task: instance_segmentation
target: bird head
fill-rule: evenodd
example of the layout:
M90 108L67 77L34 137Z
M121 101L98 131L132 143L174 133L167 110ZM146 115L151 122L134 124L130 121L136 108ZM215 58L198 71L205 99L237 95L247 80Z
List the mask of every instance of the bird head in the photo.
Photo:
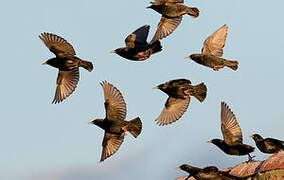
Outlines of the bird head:
M89 124L93 124L102 128L103 128L103 125L104 119L96 119L90 122L87 123Z
M110 53L114 53L120 55L124 52L125 52L125 48L118 48L116 49L111 51Z
M253 138L256 142L258 140L262 140L263 138L258 134L254 134L249 137Z
M45 64L56 67L57 64L56 59L57 58L52 58L42 63L42 65L47 65Z
M191 54L190 56L186 56L185 59L190 59L194 61L198 61L200 59L201 55L199 54Z
M223 142L223 140L219 139L213 139L209 141L207 141L207 143L211 143L216 145L224 143Z

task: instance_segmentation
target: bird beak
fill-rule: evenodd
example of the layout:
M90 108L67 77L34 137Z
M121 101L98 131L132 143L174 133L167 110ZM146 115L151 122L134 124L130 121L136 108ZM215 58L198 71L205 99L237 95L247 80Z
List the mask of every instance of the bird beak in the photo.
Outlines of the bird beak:
M157 86L155 87L151 88L153 89L159 89L159 87Z
M249 136L249 137L253 138L253 135Z
M48 64L47 63L47 62L43 62L42 65Z
M207 143L212 143L212 141L207 141Z
M190 56L186 56L188 57L185 57L185 59L191 59Z
M93 122L88 122L88 124L93 124Z
M117 53L113 50L111 51L109 52L111 53Z
M179 166L174 169L178 170L181 170L181 168Z

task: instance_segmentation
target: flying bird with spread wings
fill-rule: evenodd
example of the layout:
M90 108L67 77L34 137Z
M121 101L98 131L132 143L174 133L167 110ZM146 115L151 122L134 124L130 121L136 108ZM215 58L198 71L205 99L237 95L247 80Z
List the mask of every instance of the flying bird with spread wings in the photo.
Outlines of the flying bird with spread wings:
M186 79L175 79L159 85L153 88L154 89L158 89L162 91L168 95L169 96L162 111L158 117L155 121L161 126L167 125L172 123L176 121L181 118L184 113L187 109L189 105L190 101L190 96L194 96L196 98L201 102L203 102L206 97L207 93L207 87L203 84L205 83L201 83L197 85L191 85L190 81Z
M183 15L187 14L193 17L193 18L197 18L199 16L199 12L198 8L192 7L188 7L184 5L183 6L184 0L155 0L154 2L150 2L152 6L146 7L152 9L157 12L161 14L162 16L159 23L156 31L151 41L151 42L155 42L156 41L164 38L171 34L178 26L181 23Z
M228 27L227 25L224 25L207 38L204 42L203 47L201 51L203 53L199 54L193 54L184 58L189 59L191 59L197 63L211 68L216 71L226 66L230 68L235 71L238 69L238 61L227 60L223 58L221 58L223 54L223 48L225 45L225 43L227 35Z
M162 47L160 41L156 41L152 43L148 43L147 41L147 37L149 32L150 26L148 25L144 25L136 30L126 37L125 41L126 47L124 47L118 48L112 51L111 52L111 53L115 53L129 60L138 61L143 61L149 58L151 55L156 53L162 51Z
M42 33L39 37L50 51L57 56L48 60L41 64L47 64L51 66L59 69L57 80L56 92L52 103L59 103L61 102L73 93L73 92L77 86L79 79L79 67L82 67L91 72L93 69L93 65L91 62L83 60L75 56L76 54L71 44L61 37L54 34L48 33Z
M243 144L243 139L242 132L236 117L229 107L227 105L225 102L221 102L221 129L223 136L224 140L220 139L213 139L209 141L206 142L211 143L212 143L218 147L224 152L227 154L232 155L239 155L237 156L244 155L248 155L249 161L253 160L249 153L253 152L255 148L249 145L245 144Z
M136 139L142 130L142 123L139 117L136 118L130 121L125 121L126 115L126 104L124 100L122 95L118 89L108 82L105 81L101 83L104 93L104 97L105 101L104 104L106 112L106 117L103 119L97 119L90 122L87 124L93 124L101 128L105 131L102 146L103 147L100 161L103 161L117 152L123 142L126 131L129 131Z

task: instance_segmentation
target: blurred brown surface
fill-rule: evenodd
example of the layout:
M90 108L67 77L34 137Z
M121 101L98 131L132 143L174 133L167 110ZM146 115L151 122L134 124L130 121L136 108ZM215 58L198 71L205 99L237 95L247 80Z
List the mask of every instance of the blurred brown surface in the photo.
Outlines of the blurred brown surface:
M231 170L230 173L232 175L244 178L248 180L284 180L284 154L282 153L276 153L267 158L265 161L261 161L243 162L237 165L232 168L228 168L220 171L226 171ZM176 178L175 180L185 180L187 176L183 176L183 177ZM187 180L194 180L196 179L192 177Z

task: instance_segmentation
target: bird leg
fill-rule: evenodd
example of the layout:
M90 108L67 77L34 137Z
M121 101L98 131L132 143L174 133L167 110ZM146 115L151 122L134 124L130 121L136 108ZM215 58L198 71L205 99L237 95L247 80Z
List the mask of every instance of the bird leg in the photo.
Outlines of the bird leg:
M125 133L127 130L125 126L121 128L123 132L120 134L123 136L127 135Z
M252 155L248 154L248 162L255 161L252 159L256 156L250 156Z
M187 95L183 96L185 98L189 98L189 96L193 94L189 93L191 92L191 89L187 89L189 90L185 90L184 93L185 94Z
M147 58L144 57L140 57L142 58L138 58L138 60L145 60Z
M221 65L218 66L218 65L215 66L213 66L213 70L216 71L220 70L218 69L225 67Z
M144 52L139 52L138 55L143 56L144 54Z

